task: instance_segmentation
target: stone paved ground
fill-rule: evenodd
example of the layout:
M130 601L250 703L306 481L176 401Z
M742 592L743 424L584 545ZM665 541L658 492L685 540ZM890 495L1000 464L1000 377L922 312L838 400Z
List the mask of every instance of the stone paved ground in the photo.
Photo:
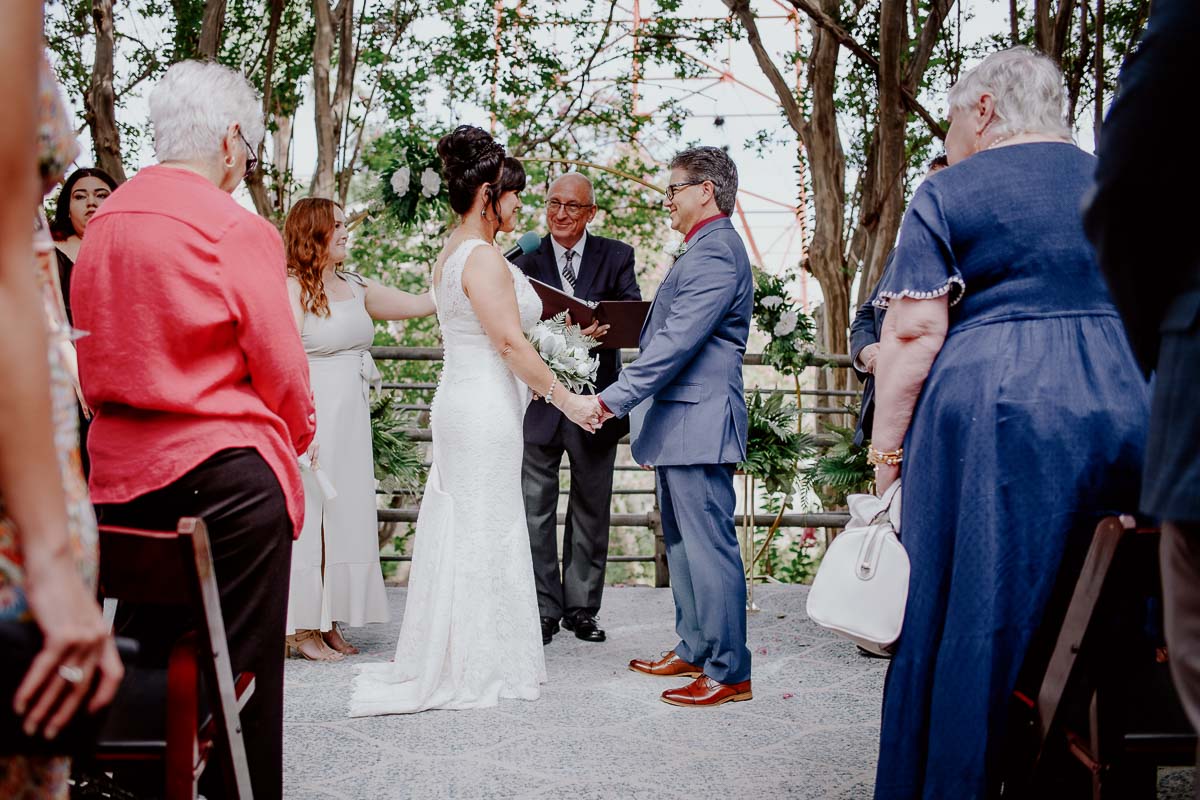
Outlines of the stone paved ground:
M638 675L626 669L628 659L653 655L673 645L673 608L669 589L608 588L602 620L610 638L606 644L587 644L560 633L546 650L549 679L538 702L504 701L495 709L355 719L345 717L353 663L392 658L405 590L388 589L395 622L355 631L352 637L364 654L335 665L289 660L286 674L285 797L298 799L349 798L621 798L662 800L708 798L870 798L876 752L885 661L860 657L853 646L816 628L803 614L806 587L771 586L755 589L762 611L750 616L750 642L754 655L754 700L713 709L678 709L659 702L657 693L679 682ZM1165 773L1160 797L1187 798L1190 775L1179 771Z

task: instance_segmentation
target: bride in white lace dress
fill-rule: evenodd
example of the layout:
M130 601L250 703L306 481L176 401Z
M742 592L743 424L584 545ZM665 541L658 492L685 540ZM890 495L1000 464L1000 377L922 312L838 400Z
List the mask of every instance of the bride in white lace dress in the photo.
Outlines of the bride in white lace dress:
M443 370L431 409L432 463L418 518L406 604L394 662L363 665L354 681L350 716L410 713L430 709L465 709L495 706L500 698L537 699L546 675L530 548L521 488L522 422L531 386L589 431L598 426L586 401L554 383L553 375L527 341L524 333L541 318L541 302L524 275L505 260L492 241L497 231L512 231L526 177L521 165L479 128L461 126L438 143L452 206L463 218L444 248L433 276L434 296L445 349Z

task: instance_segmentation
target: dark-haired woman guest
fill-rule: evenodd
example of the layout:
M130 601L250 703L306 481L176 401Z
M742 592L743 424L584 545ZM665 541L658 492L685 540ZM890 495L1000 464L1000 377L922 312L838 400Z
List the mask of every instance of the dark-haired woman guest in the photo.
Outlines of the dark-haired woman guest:
M60 290L68 323L74 325L74 318L70 298L71 277L88 222L103 203L116 188L116 182L108 173L96 168L79 168L67 177L57 198L54 217L50 223L50 233L54 240ZM90 425L90 414L80 402L78 409L78 417L80 444L80 463L85 478L90 475L90 457L87 450L87 438Z
M388 621L388 610L380 565L368 391L380 378L369 351L374 335L373 320L397 320L432 315L435 309L430 293L416 296L341 269L347 257L347 232L343 210L329 199L306 198L293 205L284 226L290 300L307 354L317 416L317 434L309 454L310 468L305 470L305 525L293 551L287 627L287 646L309 660L340 660L359 651L345 639L338 623L353 627ZM314 472L319 467L336 491L327 498Z
M54 217L50 224L51 233L55 242L61 291L64 299L68 321L73 323L73 316L70 300L70 284L72 271L80 249L88 222L101 205L117 187L116 181L106 172L97 168L79 168L68 176L57 198Z

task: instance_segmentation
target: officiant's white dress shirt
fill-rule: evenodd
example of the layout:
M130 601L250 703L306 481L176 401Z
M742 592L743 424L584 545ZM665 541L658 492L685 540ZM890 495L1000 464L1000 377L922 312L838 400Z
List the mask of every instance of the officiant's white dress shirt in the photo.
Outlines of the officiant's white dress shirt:
M551 235L552 248L555 255L557 268L562 285L562 291L572 296L576 295L573 287L563 276L563 268L566 262L566 253L568 249L564 247ZM572 260L572 266L577 284L580 278L580 266L582 262L582 255L588 236L586 228L579 241L571 248L575 254Z

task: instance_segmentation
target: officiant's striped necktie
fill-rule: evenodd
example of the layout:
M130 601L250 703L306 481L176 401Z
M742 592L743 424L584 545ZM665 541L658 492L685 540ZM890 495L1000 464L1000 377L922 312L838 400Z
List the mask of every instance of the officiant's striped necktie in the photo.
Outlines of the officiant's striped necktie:
M576 274L572 264L576 252L572 249L566 250L564 263L562 269L562 274L564 278L570 285L573 290L575 288L576 280Z

